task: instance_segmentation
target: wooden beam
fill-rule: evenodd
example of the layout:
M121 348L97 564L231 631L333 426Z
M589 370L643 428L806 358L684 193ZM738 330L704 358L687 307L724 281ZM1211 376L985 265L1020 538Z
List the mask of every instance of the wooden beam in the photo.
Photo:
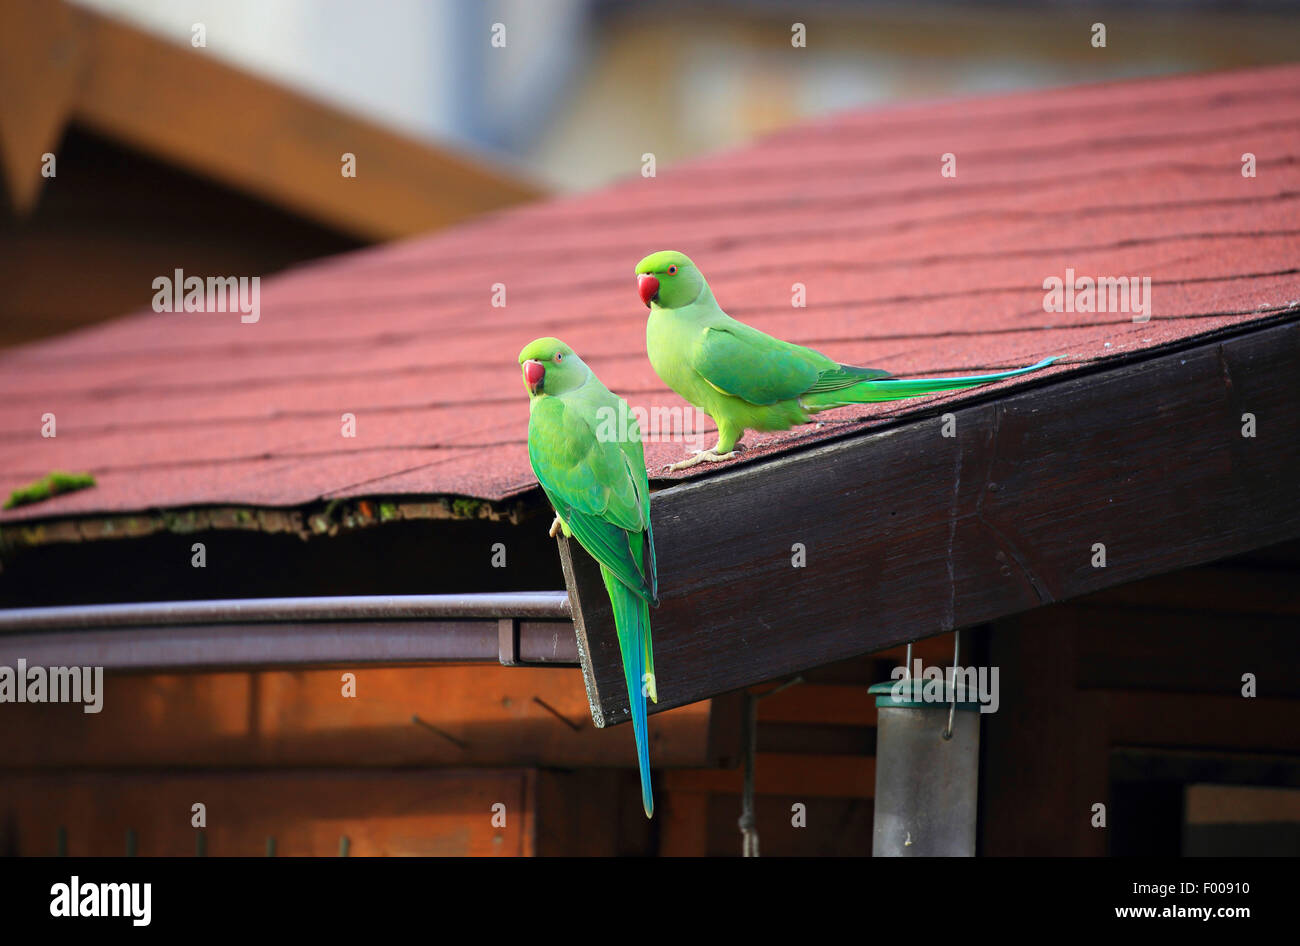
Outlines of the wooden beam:
M745 720L744 716L745 694L740 691L721 695L710 700L708 743L709 766L718 768L733 768L741 763Z
M642 806L638 776L634 770L585 770L561 772L542 770L537 773L536 856L594 857L645 856L653 854L655 823L645 817Z
M1147 611L1136 614L1133 610L1067 606L1054 615L1058 625L1078 630L1078 687L1085 689L1184 691L1240 697L1245 673L1254 674L1259 698L1300 698L1300 639L1295 618L1269 615ZM1195 598L1195 588L1189 588L1189 598Z
M1110 757L1110 773L1114 781L1150 781L1252 785L1282 785L1300 789L1300 759L1293 755L1232 752L1218 753L1201 750L1178 750L1127 747L1112 750Z
M1077 631L1054 623L1055 608L998 623L991 632L988 663L1001 669L1000 708L984 720L981 753L979 853L986 856L1101 856L1107 854L1108 832L1092 825L1094 804L1111 805L1107 767L1109 730L1105 694L1075 689Z
M662 604L652 615L660 700L653 712L835 661L1300 536L1300 394L1300 323L1289 321L1212 340L955 408L956 437L943 438L937 408L902 424L656 492L653 504ZM587 554L562 540L560 546L593 717L598 725L627 719L628 703L609 605L595 565ZM807 567L792 568L792 544L806 546ZM1242 437L1245 413L1255 415L1255 437ZM1098 543L1105 546L1105 567L1093 567Z
M481 155L462 155L397 134L227 65L203 51L161 39L98 13L56 2L3 0L3 6L23 24L42 23L40 30L12 28L0 33L0 63L13 59L16 67L0 69L0 96L10 103L36 102L0 122L0 143L17 207L30 207L40 180L40 158L69 118L110 138L341 231L370 240L383 240L415 234L540 196L541 190ZM356 177L344 178L340 172L343 153L356 155Z
M12 208L20 215L26 215L35 204L43 178L43 154L55 152L77 96L81 64L85 51L85 34L79 26L83 14L64 4L45 0L1 0L0 5L6 28L0 34L0 94L5 104L0 111L0 161Z
M876 758L868 756L832 756L785 753L758 753L755 762L755 794L819 798L874 798ZM662 779L665 791L670 793L693 792L740 795L743 789L743 771L739 769L682 769L666 771Z
M709 794L700 792L665 792L663 801L659 804L661 821L659 855L666 857L706 856L708 852Z
M1202 750L1210 752L1300 753L1300 700L1263 697L1247 698L1236 692L1215 696L1199 694L1139 692L1130 690L1094 691L1104 695L1108 718L1107 726L1113 744L1121 746L1147 746Z
M832 721L840 726L875 727L877 722L875 699L864 686L832 685L802 685L788 688L765 698L759 705L758 716L759 722L818 724Z

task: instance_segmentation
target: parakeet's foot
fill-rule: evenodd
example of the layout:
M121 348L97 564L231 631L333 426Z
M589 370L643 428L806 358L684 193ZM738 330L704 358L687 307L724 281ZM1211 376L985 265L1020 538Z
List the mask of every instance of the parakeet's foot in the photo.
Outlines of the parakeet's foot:
M736 457L739 451L735 449L725 454L718 454L710 450L692 451L692 455L686 459L677 463L665 466L664 472L673 472L693 467L702 463L719 462Z
M562 528L561 518L557 515L554 519L549 529L549 536L552 538L556 537L560 532Z

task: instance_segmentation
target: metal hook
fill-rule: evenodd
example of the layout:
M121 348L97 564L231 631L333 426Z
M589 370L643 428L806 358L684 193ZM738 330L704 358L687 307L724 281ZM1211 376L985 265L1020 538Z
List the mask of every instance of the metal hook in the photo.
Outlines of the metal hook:
M468 749L468 745L461 740L423 720L417 715L412 715L412 722L417 725L421 726L455 745L462 750Z
M581 723L576 723L570 720L558 710L543 700L538 696L534 695L533 702L542 708L575 732L580 732L583 728Z
M754 699L758 701L777 694L793 686L804 683L804 679L802 675L798 675L778 685L772 689L760 694L753 694Z
M951 682L952 696L947 726L942 735L943 739L950 740L952 735L956 704L956 687L959 651L960 645L960 630L955 630L954 635L954 655L952 677Z

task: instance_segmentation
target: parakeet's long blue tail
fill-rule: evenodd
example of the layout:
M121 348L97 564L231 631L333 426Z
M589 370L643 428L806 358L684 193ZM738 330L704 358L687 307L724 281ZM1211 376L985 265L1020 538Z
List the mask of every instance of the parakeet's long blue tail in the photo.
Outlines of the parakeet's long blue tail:
M813 391L800 400L810 413L853 404L902 399L958 390L1022 375L1048 366L1057 359L1053 356L1028 367L1008 371L971 376L922 379L903 379L889 378L867 379L836 390ZM848 366L841 366L846 372Z
M633 729L637 750L643 805L647 818L652 817L654 807L650 776L646 695L653 694L653 679L645 681L650 635L650 619L648 602L633 592L602 565L601 570L605 585L610 598L619 641L631 710Z

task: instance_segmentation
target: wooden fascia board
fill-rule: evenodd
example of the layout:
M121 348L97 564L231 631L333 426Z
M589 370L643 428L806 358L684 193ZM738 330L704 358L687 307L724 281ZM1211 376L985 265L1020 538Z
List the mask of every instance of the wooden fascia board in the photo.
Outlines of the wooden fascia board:
M916 420L656 492L652 501L662 604L652 615L659 701L654 712L813 667L1300 536L1300 322L1289 319L1036 386L1004 397L929 410ZM593 718L599 726L629 719L627 695L610 608L595 563L582 549L559 540ZM956 415L956 437L943 438L941 412ZM806 548L806 567L792 567L795 543ZM1255 417L1255 437L1243 437L1243 414ZM1105 567L1096 567L1097 545L1105 546Z

